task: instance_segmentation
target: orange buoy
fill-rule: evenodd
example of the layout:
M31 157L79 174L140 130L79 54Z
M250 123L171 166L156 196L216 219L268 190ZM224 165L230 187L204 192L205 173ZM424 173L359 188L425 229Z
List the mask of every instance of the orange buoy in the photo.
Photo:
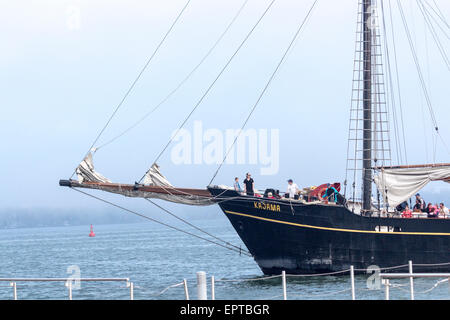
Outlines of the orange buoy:
M91 223L89 237L95 237L95 233L94 233L92 224Z

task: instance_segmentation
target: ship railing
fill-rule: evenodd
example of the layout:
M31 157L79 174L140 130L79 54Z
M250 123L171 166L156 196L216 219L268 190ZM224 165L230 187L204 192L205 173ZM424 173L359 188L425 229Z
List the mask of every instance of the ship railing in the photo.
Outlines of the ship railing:
M441 284L447 282L450 284L450 273L414 273L412 261L409 261L408 268L409 266L409 273L380 273L380 278L385 287L385 299L388 300L390 299L390 288L401 288L401 286L391 284L390 281L392 279L409 279L409 291L411 300L415 300L415 296L414 279L421 278L441 278L432 287L420 293L426 293L430 292L436 288ZM436 264L435 266L444 265L442 264ZM429 266L427 265L420 265L423 266Z
M350 269L332 272L315 274L287 274L284 270L278 275L267 276L254 278L228 279L217 279L213 276L210 277L210 296L211 300L215 300L216 296L216 285L222 283L230 283L268 281L275 281L277 278L281 280L281 291L279 295L262 298L258 300L287 300L288 296L294 298L305 298L309 299L317 297L329 297L349 293L348 297L355 301L357 290L355 284L355 273L368 273L376 270L364 269L357 269L350 265ZM418 293L424 294L430 292L444 283L450 283L450 273L414 273L412 260L407 264L383 268L378 268L378 275L382 283L385 287L385 297L389 300L389 289L394 288L409 291L411 300L415 299L414 282L414 278L436 278L440 279L429 288ZM350 276L350 283L349 287L340 290L324 292L316 294L297 294L293 292L288 294L287 285L288 278L305 278L312 277L343 276L347 274ZM208 283L205 272L197 272L197 292L199 300L206 300ZM442 267L450 265L450 263L430 264L417 264L414 266L429 267ZM390 283L389 279L410 279L409 284L396 284ZM392 271L409 268L409 273L383 273L381 272ZM185 291L187 292L186 282L185 284ZM403 288L409 286L409 290ZM371 287L366 290L374 290Z
M390 279L405 279L428 278L444 278L439 280L430 288L421 292L414 292L414 286L410 284L410 290L408 290L410 294L411 300L415 300L415 295L418 293L426 293L430 292L436 288L441 284L446 283L450 283L450 273L437 273L433 274L423 273L417 273L413 274L405 273L399 274L380 274L381 279L382 277L382 282L385 287L385 299L388 300L390 299L390 288L400 288L408 286L406 285L391 284Z
M330 297L334 296L341 299L348 293L348 298L356 300L357 293L361 293L361 290L367 290L372 291L376 289L382 290L384 284L384 297L389 301L391 289L397 289L409 293L410 299L414 301L416 294L427 294L447 282L450 286L450 273L413 273L413 266L424 268L431 267L435 270L450 266L450 263L426 264L414 264L410 260L408 264L390 267L380 268L372 266L367 269L357 269L352 266L348 269L333 272L310 274L288 274L283 270L281 274L251 278L240 278L236 279L222 278L217 279L213 276L208 280L205 272L201 271L197 272L196 277L188 280L191 282L196 282L197 288L197 300L208 300L208 286L210 289L210 300L216 300L216 285L227 283L244 283L264 281L269 282L272 286L275 282L281 284L281 289L278 295L267 297L259 298L259 300L287 300L288 298L303 298L307 299L316 298ZM155 298L166 294L170 289L177 288L183 288L185 300L190 300L190 296L187 278L180 282L168 286L156 293L147 291L145 288L135 285L127 278L0 278L0 282L9 282L9 286L13 288L13 297L16 301L18 297L17 290L17 283L24 282L64 282L69 292L69 300L72 300L72 293L73 285L76 281L85 282L125 282L126 286L129 290L130 300L134 300L134 289L140 290L140 294L144 295L148 298L147 294ZM349 277L349 287L334 291L326 291L318 293L304 293L300 294L288 291L288 279L338 276L344 278L347 274ZM355 283L355 274L364 274L378 277L380 284L380 288L356 288ZM439 279L432 286L422 291L417 291L417 287L421 287L419 283L414 283L414 279L433 278ZM399 279L409 279L408 284L401 284L390 281ZM401 268L409 271L402 273L397 273Z
M0 278L0 282L9 282L9 286L13 288L13 299L18 301L17 283L28 283L33 282L38 283L59 282L63 282L68 289L68 299L72 301L73 295L73 290L75 285L82 282L125 282L126 286L129 290L129 294L130 300L134 300L134 283L130 282L130 278L78 278L74 277L72 278Z

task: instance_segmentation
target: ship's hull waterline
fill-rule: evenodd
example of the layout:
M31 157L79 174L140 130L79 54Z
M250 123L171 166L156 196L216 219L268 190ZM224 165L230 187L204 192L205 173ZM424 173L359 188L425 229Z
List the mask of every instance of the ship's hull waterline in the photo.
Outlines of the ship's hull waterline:
M304 204L297 202L243 196L239 196L235 191L227 191L217 188L208 188L212 194L221 198L219 205L252 255L264 274L279 274L283 270L291 274L307 274L339 271L349 269L351 265L362 270L374 265L383 268L408 264L409 259L414 262L414 272L450 271L450 264L437 265L450 262L450 219L414 219L367 217L354 214L343 206L331 204ZM407 267L397 270L404 272Z

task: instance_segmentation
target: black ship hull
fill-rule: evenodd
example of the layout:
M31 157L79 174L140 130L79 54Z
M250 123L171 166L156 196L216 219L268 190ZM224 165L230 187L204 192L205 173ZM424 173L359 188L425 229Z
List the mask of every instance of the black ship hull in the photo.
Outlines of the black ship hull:
M235 191L216 188L208 188L213 196L220 197L219 205L252 255L264 274L280 274L284 269L287 273L294 274L332 272L349 269L352 265L357 269L366 269L372 265L384 268L408 264L409 259L414 262L414 272L450 271L450 253L450 219L415 219L371 217L354 214L343 206L332 204L309 204L296 201L276 200L255 197L241 196ZM396 271L407 271L407 267Z

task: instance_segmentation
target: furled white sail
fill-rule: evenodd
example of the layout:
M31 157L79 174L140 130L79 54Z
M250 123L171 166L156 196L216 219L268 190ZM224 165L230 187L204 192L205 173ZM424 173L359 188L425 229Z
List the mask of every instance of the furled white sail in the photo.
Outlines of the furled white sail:
M78 178L78 182L82 183L87 181L88 182L107 182L107 183L111 182L111 181L102 175L95 171L93 163L93 157L91 152L88 153L88 154L83 160L78 167L77 166L76 173Z
M161 172L159 169L160 167L155 162L155 165L154 163L150 169L149 169L144 177L143 184L145 185L156 186L173 187L172 185Z
M93 163L93 157L91 151L80 164L76 170L78 178L78 183L70 183L75 187L95 189L123 195L129 197L134 197L159 199L182 204L198 206L205 206L215 204L214 200L207 190L189 189L176 188L169 182L159 170L159 166L155 163L148 171L144 178L143 185L128 185L113 183L102 175L95 171Z
M163 193L155 193L150 197L177 203L190 205L201 206L212 205L214 203L210 197L204 197L192 194L188 192L182 192L181 190L174 187L161 172L158 164L154 163L148 171L144 177L143 184L146 186L153 186L162 188L167 192ZM147 195L146 198L150 198Z
M450 164L446 165L420 166L386 168L382 168L375 174L374 179L379 190L392 208L407 200L427 185L430 181L444 181L450 183Z

